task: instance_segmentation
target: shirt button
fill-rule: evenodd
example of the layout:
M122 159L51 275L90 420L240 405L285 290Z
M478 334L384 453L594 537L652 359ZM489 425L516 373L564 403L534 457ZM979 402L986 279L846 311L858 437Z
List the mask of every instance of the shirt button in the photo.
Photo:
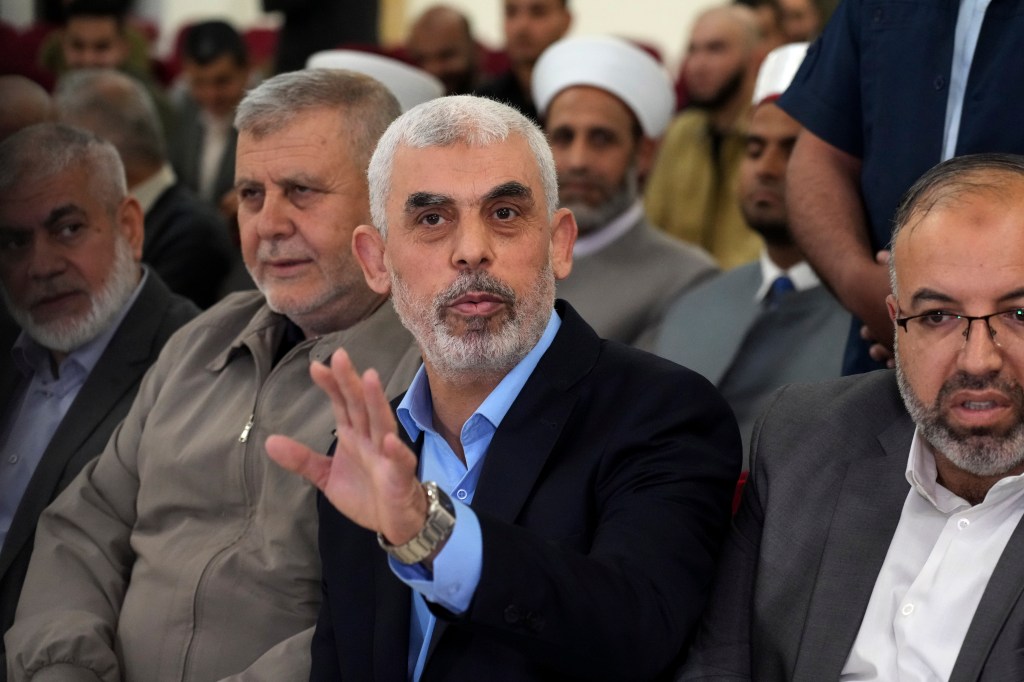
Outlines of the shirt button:
M934 78L933 85L935 90L941 90L945 85L945 81L944 77L940 75Z
M959 530L964 530L970 525L970 521L966 518L962 518L957 521L957 526Z
M466 500L468 496L468 492L464 489L458 489L456 492L456 497L461 501Z
M19 456L15 454L13 454L9 456L8 460L9 464L16 464L19 460Z
M908 616L912 614L915 608L913 604L907 604L903 605L901 609L901 614L904 616Z

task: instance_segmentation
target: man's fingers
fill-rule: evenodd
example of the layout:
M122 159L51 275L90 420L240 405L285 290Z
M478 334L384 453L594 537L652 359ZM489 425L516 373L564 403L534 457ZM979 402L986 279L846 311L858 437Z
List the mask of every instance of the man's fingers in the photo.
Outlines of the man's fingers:
M330 367L322 363L315 362L310 365L310 375L313 381L330 399L336 423L340 426L347 426L349 422L345 400L338 388L334 375Z
M290 438L279 435L270 435L265 444L266 450L271 459L285 469L302 476L311 482L320 489L324 490L327 484L331 468L331 458L318 453Z
M347 354L343 350L339 349L334 356L331 369L347 411L347 420L356 433L369 435L369 424L361 379Z
M369 423L369 437L377 449L382 449L384 436L389 433L396 433L397 426L390 405L384 393L377 371L371 368L364 373L362 378L363 388L363 394L366 401L366 410Z

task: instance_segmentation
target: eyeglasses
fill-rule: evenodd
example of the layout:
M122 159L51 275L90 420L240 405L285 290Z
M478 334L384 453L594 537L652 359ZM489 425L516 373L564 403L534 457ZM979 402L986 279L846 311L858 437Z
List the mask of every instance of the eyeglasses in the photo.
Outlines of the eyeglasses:
M1013 308L981 316L968 316L939 310L906 317L898 317L895 321L906 332L913 335L916 339L932 343L939 343L956 338L955 331L963 337L965 345L969 338L974 321L984 321L988 332L994 343L1001 348L1006 348L1024 339L1024 308Z

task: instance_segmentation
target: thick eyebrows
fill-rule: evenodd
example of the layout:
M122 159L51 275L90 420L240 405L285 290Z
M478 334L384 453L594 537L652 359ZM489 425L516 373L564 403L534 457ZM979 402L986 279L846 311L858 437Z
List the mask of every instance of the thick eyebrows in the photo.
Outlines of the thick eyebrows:
M533 192L528 186L516 181L510 181L498 185L492 188L481 197L481 204L501 199L516 199L522 202L533 203ZM414 192L407 197L404 207L405 214L409 214L425 208L454 206L457 201L450 195L428 192Z
M488 202L500 199L518 199L522 201L533 202L533 192L528 186L516 181L510 181L496 186L486 193L483 198L484 202Z
M52 210L43 221L43 226L48 229L52 227L62 219L70 215L79 214L84 215L85 211L74 203L68 203L57 207Z
M423 208L447 206L454 203L452 197L446 195L426 192L415 192L410 194L405 203L405 212L410 213Z

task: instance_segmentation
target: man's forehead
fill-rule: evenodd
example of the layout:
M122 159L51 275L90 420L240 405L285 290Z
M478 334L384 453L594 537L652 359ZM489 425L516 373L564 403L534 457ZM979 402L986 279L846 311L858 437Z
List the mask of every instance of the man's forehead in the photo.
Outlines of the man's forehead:
M526 142L521 136L512 135L504 141L486 145L468 145L461 143L444 146L418 147L401 146L396 150L393 167L391 200L404 204L413 194L428 194L447 197L455 202L475 205L488 199L497 187L518 184L530 190L534 199L543 199L539 170Z
M571 111L568 103L584 101L601 101L612 107L621 116L627 119L632 123L639 123L631 107L618 96L609 90L599 85L589 85L573 85L563 89L555 95L548 107L546 119L560 118L571 124L576 120L597 118L608 119L607 112L592 108L582 111L575 107ZM615 121L608 120L609 125ZM605 115L598 116L598 112Z

